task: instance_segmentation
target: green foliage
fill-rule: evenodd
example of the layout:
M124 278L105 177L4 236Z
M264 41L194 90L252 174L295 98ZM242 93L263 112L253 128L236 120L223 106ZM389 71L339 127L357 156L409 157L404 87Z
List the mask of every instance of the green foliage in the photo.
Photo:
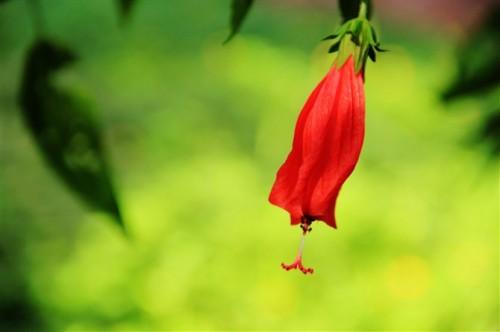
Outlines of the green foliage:
M488 150L495 156L500 156L500 109L498 108L493 111L492 113L486 114L483 118L479 129L476 134L479 143L486 143L489 148Z
M24 279L23 267L19 264L20 254L17 250L12 250L19 246L17 235L2 228L2 235L0 243L0 275L2 276L0 282L0 331L29 331L36 327L39 330L45 330L38 314L36 306L30 301L30 293ZM2 218L7 217L2 213Z
M442 94L443 101L449 102L464 97L478 97L484 100L485 105L482 111L480 123L480 127L475 133L476 137L473 141L486 143L489 147L489 151L494 156L500 156L500 110L498 107L498 97L500 82L500 58L498 55L498 42L500 39L500 4L493 3L487 13L478 29L472 34L459 50L457 64L458 72L453 82L452 81ZM493 103L488 103L487 94L492 94Z
M449 100L463 96L481 94L491 90L498 86L500 82L500 59L498 55L498 43L500 39L500 5L494 4L492 8L490 9L481 26L470 36L468 40L459 51L458 64L458 74L456 78L450 85L443 94L444 100Z
M363 70L368 57L374 62L376 61L376 52L383 52L384 50L380 48L380 44L374 28L372 27L370 22L367 18L367 4L361 3L359 14L355 17L345 22L337 29L335 33L324 38L323 40L331 40L332 44L329 49L328 53L338 52L336 60L336 64L340 66L352 55L355 60L356 71Z
M19 98L20 105L28 128L31 132L38 147L46 160L60 178L86 202L93 207L111 214L122 229L124 225L111 182L109 169L104 151L100 130L87 104L70 93L57 87L54 83L54 77L57 72L69 66L76 58L72 51L47 40L39 39L33 44L26 57L22 82Z
M255 0L232 0L231 12L230 29L230 34L225 41L225 43L229 42L239 31L254 1Z

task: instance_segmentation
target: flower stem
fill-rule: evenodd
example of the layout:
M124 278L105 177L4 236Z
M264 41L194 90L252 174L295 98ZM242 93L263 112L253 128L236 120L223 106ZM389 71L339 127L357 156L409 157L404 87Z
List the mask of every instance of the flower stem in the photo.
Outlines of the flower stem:
M367 18L367 3L366 5L365 1L361 1L359 11L358 18L365 19Z

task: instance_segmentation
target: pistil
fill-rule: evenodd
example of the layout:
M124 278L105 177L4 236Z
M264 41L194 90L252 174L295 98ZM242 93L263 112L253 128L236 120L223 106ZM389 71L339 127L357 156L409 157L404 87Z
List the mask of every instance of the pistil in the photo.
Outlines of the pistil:
M312 229L310 225L312 222L310 219L304 218L300 226L302 230L302 236L297 255L293 263L289 264L281 263L282 268L288 271L292 269L298 269L305 274L309 273L311 274L315 271L311 268L307 268L303 266L302 262L302 258L305 241L305 238L308 232L310 232Z

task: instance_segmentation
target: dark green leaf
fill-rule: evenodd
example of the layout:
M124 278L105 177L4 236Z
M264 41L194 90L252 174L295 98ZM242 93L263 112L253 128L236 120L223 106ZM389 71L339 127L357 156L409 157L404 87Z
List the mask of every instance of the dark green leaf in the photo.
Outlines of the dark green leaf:
M471 34L470 38L461 48L458 53L458 75L445 91L442 96L444 100L450 100L462 96L478 94L492 90L500 84L500 59L498 56L498 40L500 40L500 5L494 5L488 10L488 14L483 21L478 30Z
M132 9L136 2L136 0L117 0L120 11L121 16L123 20L127 20L130 16Z
M231 22L230 20L231 29L230 34L224 43L226 43L232 39L239 31L241 27L243 22L247 15L253 3L253 0L232 0L231 13Z
M111 214L123 229L124 225L111 182L110 170L107 163L99 127L87 103L55 85L53 79L56 73L73 62L76 58L73 52L48 40L37 40L29 51L25 60L23 77L19 97L19 101L27 127L31 133L37 146L48 164L61 179L83 200L94 208Z
M323 38L322 41L333 39L337 38L338 35L336 34L333 34L329 35Z
M477 133L477 140L481 142L486 143L489 147L492 154L497 156L500 155L500 109L496 109L498 110L484 117L483 121L479 130Z
M380 48L379 44L375 45L375 50L379 52L387 52L388 50Z
M340 42L336 42L338 43L333 44L329 49L328 53L333 53L338 51L340 44Z
M0 0L0 5L5 3L10 0Z
M359 38L358 39L357 35L350 33L351 37L352 38L350 38L353 43L358 46L362 45L361 44Z
M500 40L500 3L492 2L489 8L485 10L486 14L482 21L458 50L457 63L457 76L442 94L442 98L447 101L462 97L474 97L483 105L481 114L480 127L473 134L473 142L480 143L484 145L493 158L500 156L500 110L496 93L500 86L500 59L498 55L498 40ZM491 95L493 104L489 103L489 94Z
M372 7L371 0L339 0L339 5L343 21L344 22L345 22L350 19L357 17L358 15L361 2L364 1L367 5L367 18L370 19L371 17L372 11Z
M373 47L371 46L369 46L368 51L368 55L370 59L374 62L376 62L376 53Z
M500 62L497 61L485 64L484 68L479 69L471 75L461 75L447 88L443 94L443 99L447 101L461 96L479 94L490 90L496 87L500 84Z

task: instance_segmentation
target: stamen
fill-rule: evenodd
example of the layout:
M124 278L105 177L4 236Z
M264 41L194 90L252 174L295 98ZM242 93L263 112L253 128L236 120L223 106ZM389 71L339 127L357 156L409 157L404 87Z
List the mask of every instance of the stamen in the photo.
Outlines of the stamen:
M310 226L311 221L307 220L304 220L301 224L300 228L301 227L303 231L302 237L297 254L296 258L293 263L289 264L281 263L282 268L288 271L289 270L294 269L298 269L304 273L305 274L309 273L311 274L315 271L311 268L307 268L303 266L302 262L302 258L303 250L305 242L305 235L313 229Z

